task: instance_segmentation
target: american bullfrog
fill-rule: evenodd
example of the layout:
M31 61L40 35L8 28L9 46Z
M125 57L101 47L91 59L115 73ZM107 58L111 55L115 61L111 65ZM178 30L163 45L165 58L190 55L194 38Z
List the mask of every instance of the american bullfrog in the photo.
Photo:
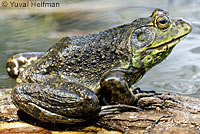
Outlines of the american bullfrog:
M185 21L181 19L174 20L169 18L169 15L167 11L160 9L155 9L150 17L140 18L128 24L126 24L110 29L94 34L89 34L81 36L72 36L63 38L57 43L52 46L49 50L44 53L40 52L18 54L8 59L7 70L11 77L16 78L17 84L12 91L12 99L14 104L21 110L43 122L64 123L72 124L86 121L92 117L98 116L101 111L106 109L101 108L106 105L111 106L118 106L122 108L125 106L133 106L137 100L134 83L141 79L145 73L154 66L164 60L170 53L177 43L183 39L192 29L191 25Z

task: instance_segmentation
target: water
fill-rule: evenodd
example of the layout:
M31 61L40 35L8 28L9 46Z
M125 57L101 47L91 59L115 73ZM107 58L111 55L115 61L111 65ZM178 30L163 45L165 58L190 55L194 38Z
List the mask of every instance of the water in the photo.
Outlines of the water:
M163 62L150 70L137 85L143 89L152 90L156 90L162 92L173 92L196 97L200 97L200 28L200 0L161 0L163 1L155 0L147 0L149 1L141 0L128 0L124 1L118 0L82 0L68 1L64 2L59 0L60 6L59 8L27 8L23 9L19 8L0 8L0 47L1 45L0 54L0 87L11 87L15 85L15 81L8 77L5 67L7 59L14 54L21 52L38 51L45 51L57 41L64 36L91 33L95 32L133 21L138 18L143 17L150 16L152 12L155 8L161 8L169 11L171 18L183 18L193 24L193 31L182 41L175 48L169 57Z

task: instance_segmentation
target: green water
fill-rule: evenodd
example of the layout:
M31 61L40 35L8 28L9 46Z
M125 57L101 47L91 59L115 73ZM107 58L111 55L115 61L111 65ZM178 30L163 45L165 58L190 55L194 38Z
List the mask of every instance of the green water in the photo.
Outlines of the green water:
M171 18L183 18L193 24L193 30L191 34L180 43L176 47L170 56L162 63L150 70L138 84L142 89L155 90L165 92L174 92L191 96L200 97L200 21L200 1L196 0L150 0L147 1L143 0L128 0L124 1L118 0L75 0L65 1L57 0L60 4L60 8L27 8L23 9L19 8L8 8L0 7L0 62L0 87L11 87L15 85L15 81L13 80L7 75L5 66L8 58L14 54L21 52L38 51L44 51L61 38L65 36L81 34L91 33L106 29L111 27L130 22L138 18L149 16L155 8L161 8L169 11Z

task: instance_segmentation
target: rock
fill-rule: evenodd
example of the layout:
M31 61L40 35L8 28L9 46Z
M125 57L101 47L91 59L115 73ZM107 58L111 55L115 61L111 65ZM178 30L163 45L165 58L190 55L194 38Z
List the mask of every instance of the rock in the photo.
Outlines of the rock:
M174 94L173 95L167 94L158 94L146 95L138 94L138 101L136 105L144 110L138 112L132 111L127 111L122 113L116 114L112 114L106 115L100 118L97 122L92 125L88 126L75 126L69 129L68 125L64 125L64 129L58 131L59 129L55 127L56 130L50 130L45 127L40 126L40 124L34 123L29 124L27 123L20 122L18 117L16 113L18 109L13 105L10 98L10 94L5 94L7 95L0 96L0 121L1 119L0 128L0 133L65 133L69 134L73 133L82 134L88 133L95 134L99 133L106 134L119 134L126 133L124 134L147 133L164 133L168 134L175 133L179 133L183 134L185 133L196 134L200 133L200 99L183 96L178 95ZM5 89L5 91L9 93L11 89ZM54 126L50 126L50 128L54 128ZM107 131L112 130L114 131ZM32 119L29 120L32 121Z
M119 114L107 115L100 119L97 124L104 127L109 128L128 133L169 133L169 134L173 133L177 133L186 134L184 133L196 134L200 133L200 100L195 98L188 97L177 95L173 95L163 94L161 95L157 95L150 97L146 97L142 98L138 101L138 105L142 105L144 110L139 112L126 112Z
M36 126L21 122L13 122L9 123L5 122L1 122L3 123L0 123L0 133L3 134L11 134L20 133L31 134L35 133L44 134L75 134L106 134L122 134L121 132L113 131L109 131L105 129L96 127L87 127L78 131L52 131L45 129L41 127Z

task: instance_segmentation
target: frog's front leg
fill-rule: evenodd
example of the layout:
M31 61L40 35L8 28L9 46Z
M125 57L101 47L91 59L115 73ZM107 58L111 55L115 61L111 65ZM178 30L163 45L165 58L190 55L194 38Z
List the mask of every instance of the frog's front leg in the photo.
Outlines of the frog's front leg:
M100 81L101 89L101 93L100 91L101 96L100 98L100 102L109 106L109 107L105 106L101 108L106 108L101 111L102 116L103 115L109 113L113 113L121 111L125 111L131 109L129 110L139 111L142 109L134 106L140 106L138 105L138 101L140 98L147 97L151 97L155 95L155 91L144 91L140 90L140 88L133 85L132 84L129 88L128 82L126 80L127 76L125 72L115 71L112 72L109 72L103 76L102 80ZM110 106L108 105L114 105L116 106ZM119 106L116 104L120 104Z
M113 105L116 104L122 104L133 105L135 101L135 97L131 90L130 89L128 84L125 79L125 75L126 75L124 72L116 71L112 72L109 72L102 77L100 84L101 88L101 92L102 96L100 97L100 101L101 99L103 103L108 105L109 104Z
M92 118L93 117L97 116L101 109L98 98L97 97L92 91L76 83L65 82L65 84L60 86L54 86L34 84L35 83L27 84L20 84L13 88L12 94L12 98L15 105L21 110L25 112L35 118L43 122L62 123L72 124L76 123L80 123Z
M21 72L30 65L34 63L34 62L38 60L38 58L42 56L45 53L43 52L27 52L23 53L20 53L13 56L8 59L6 67L8 73L11 78L16 79L20 73Z

